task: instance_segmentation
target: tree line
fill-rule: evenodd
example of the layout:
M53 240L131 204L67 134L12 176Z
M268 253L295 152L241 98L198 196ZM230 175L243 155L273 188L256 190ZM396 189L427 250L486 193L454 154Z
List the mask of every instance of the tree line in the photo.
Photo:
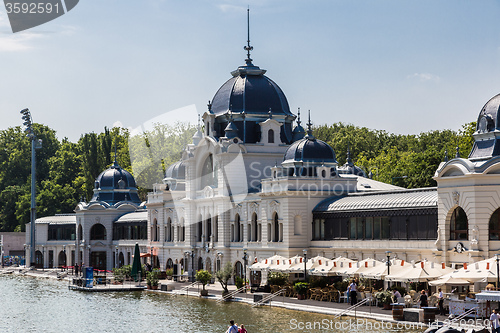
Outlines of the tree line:
M191 142L196 128L188 124L178 123L174 125L155 124L152 129L133 136L124 128L106 128L100 133L84 133L76 143L65 138L59 141L54 130L42 124L33 124L37 138L42 140L42 148L36 150L37 217L73 212L78 202L90 200L93 194L94 182L98 175L113 164L115 156L119 165L133 174L136 179L141 200L146 200L147 191L151 189L153 183L161 181L169 165L178 160L185 146ZM342 123L314 127L315 136L331 145L336 153L339 165L345 164L348 146L354 163L373 175L373 179L409 188L432 186L437 185L432 178L436 169L443 160L447 149L450 160L455 156L457 146L462 157L467 157L472 147L475 123L465 124L459 131L445 130L425 132L418 135L400 135ZM23 231L30 218L31 144L20 127L13 127L0 131L0 209L0 231Z

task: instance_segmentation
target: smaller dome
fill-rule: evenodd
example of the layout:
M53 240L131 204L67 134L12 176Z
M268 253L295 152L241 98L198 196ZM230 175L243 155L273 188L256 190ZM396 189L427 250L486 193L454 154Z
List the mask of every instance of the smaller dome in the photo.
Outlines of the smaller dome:
M285 152L283 162L283 166L303 164L316 164L320 165L337 164L336 155L332 148L325 142L308 135L304 138L293 143Z
M121 168L115 161L111 167L104 171L96 178L95 183L94 193L91 201L104 201L110 204L114 204L121 201L128 201L140 204L140 200L137 193L137 189L135 180L131 173Z
M366 178L366 173L361 168L357 166L353 163L351 158L349 149L348 148L347 154L346 163L341 167L337 169L339 174L350 174L358 176L361 176Z
M185 167L183 161L179 161L169 166L165 173L165 178L170 179L185 179Z

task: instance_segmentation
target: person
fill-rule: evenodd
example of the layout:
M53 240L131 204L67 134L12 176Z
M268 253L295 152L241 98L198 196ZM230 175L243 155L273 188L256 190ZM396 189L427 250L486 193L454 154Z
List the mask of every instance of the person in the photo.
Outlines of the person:
M427 296L424 289L423 291L422 289L420 297L420 305L421 309L423 307L428 307L428 300Z
M240 329L239 327L238 333L247 333L247 331L244 326L244 324L241 324Z
M230 326L229 326L227 331L225 332L228 333L238 333L238 328L236 324L235 326L234 320L230 320Z
M490 318L491 329L492 333L500 333L500 324L498 312L496 309L493 309Z
M77 263L75 266L75 275L78 276L79 272L79 266Z
M355 305L357 302L357 286L354 280L352 280L351 284L350 284L348 289L349 293L350 301L351 301L350 303L351 305Z
M393 301L394 303L398 303L398 299L402 297L400 293L397 289L394 289L393 292Z
M440 312L440 315L445 315L444 306L444 296L441 288L438 288L438 304Z

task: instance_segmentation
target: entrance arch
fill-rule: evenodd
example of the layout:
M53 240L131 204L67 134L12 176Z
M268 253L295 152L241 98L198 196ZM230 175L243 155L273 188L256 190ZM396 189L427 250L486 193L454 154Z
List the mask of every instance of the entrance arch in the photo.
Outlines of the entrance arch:
M58 264L60 267L65 266L67 266L66 261L67 261L66 254L65 255L64 251L60 251L58 255Z

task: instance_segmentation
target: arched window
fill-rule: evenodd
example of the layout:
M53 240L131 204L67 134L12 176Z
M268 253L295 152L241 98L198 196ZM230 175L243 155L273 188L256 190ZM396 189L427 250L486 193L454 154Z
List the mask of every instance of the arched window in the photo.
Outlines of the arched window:
M273 228L272 233L273 231L273 237L272 241L275 242L279 242L280 238L280 234L279 221L278 214L276 213L274 214L273 223Z
M210 186L214 184L214 173L213 162L213 158L212 154L209 154L209 155L206 159L202 167L201 174L201 187L202 189L206 187L206 186Z
M214 232L213 230L214 238L214 242L218 242L218 216L215 216L214 221L214 227L213 225Z
M166 269L173 268L173 261L170 257L167 261L166 265Z
M172 224L170 216L167 220L167 224L165 228L165 241L169 242L172 241L172 234L171 230Z
M299 235L301 234L302 224L302 219L300 215L298 215L294 217L294 235Z
M198 270L202 270L203 268L203 258L201 257L199 257L198 262Z
M268 132L268 143L273 143L275 142L274 137L274 131L273 129L269 129Z
M257 214L255 213L254 212L252 216L252 220L251 233L252 231L251 241L257 242L255 241L259 240L257 238L257 228L258 230L257 221Z
M106 240L106 229L101 223L93 225L90 231L90 239L93 240Z
M158 237L157 232L157 219L155 218L151 227L151 239L152 241L156 241L158 240L157 237Z
M468 240L468 221L467 216L465 212L461 207L457 207L453 212L451 217L450 224L450 240Z
M241 230L240 222L240 218L239 214L236 214L235 219L234 239L235 242L237 242L241 241L240 234L240 228Z
M491 216L489 222L489 239L492 240L500 240L500 209L499 207Z
M80 242L83 238L83 233L82 226L81 223L78 227L78 239Z
M244 276L244 269L242 264L240 261L236 261L234 271L235 277L238 277L243 278Z

